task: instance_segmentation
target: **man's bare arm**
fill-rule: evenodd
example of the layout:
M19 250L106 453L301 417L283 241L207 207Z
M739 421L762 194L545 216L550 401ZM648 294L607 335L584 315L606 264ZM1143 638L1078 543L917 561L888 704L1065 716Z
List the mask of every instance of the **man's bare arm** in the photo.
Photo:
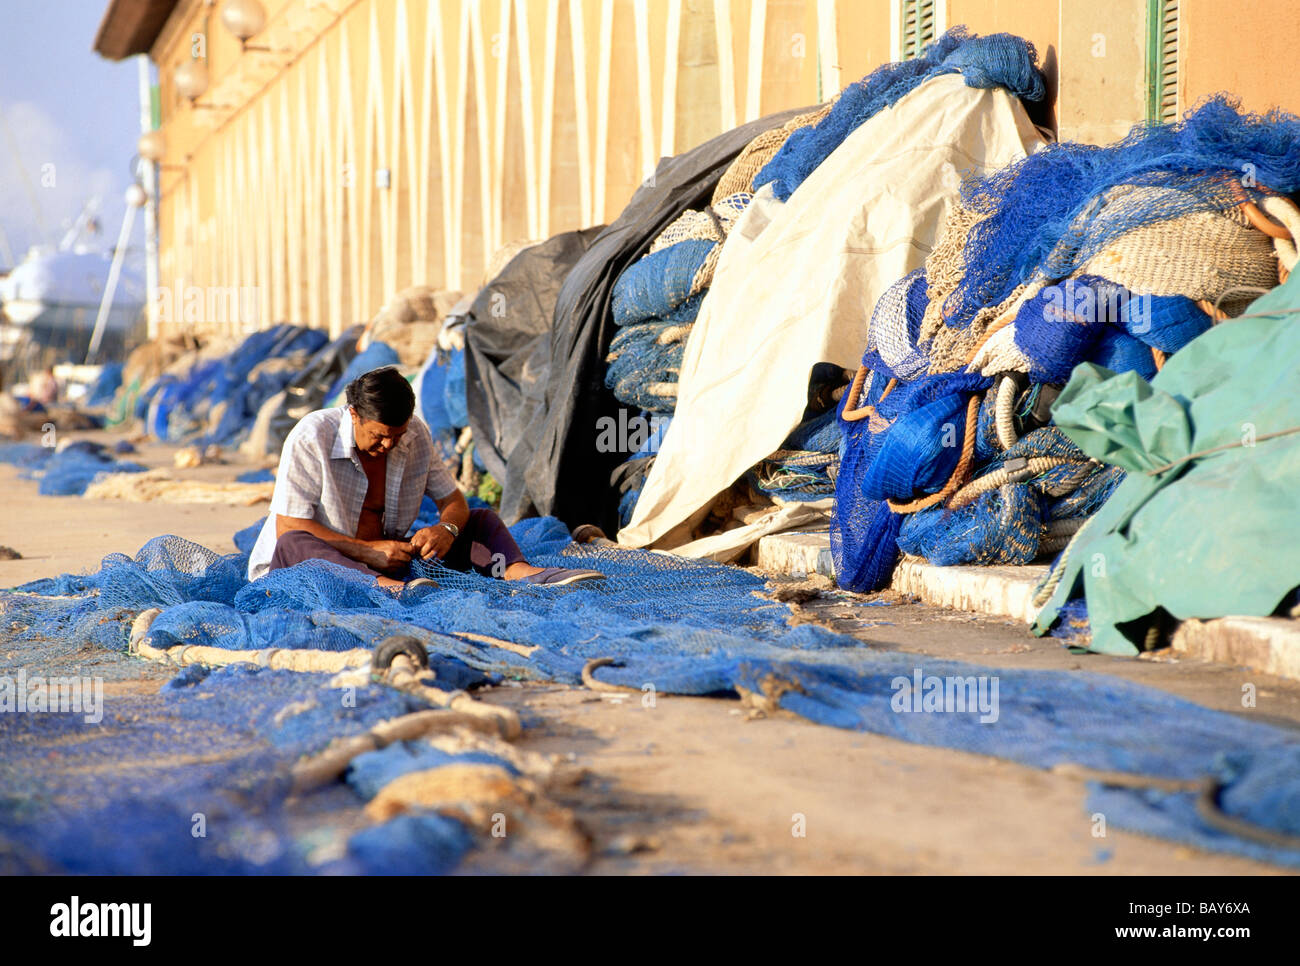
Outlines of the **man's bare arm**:
M411 561L412 545L405 541L383 540L363 541L336 531L313 519L292 517L276 514L276 528L277 540L289 531L300 530L313 535L350 558L379 571L391 570Z

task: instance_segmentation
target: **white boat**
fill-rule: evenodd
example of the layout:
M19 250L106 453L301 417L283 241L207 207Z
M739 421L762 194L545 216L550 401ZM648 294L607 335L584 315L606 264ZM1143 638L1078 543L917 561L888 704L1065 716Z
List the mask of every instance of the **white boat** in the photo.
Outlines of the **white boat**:
M68 361L81 362L87 350L112 262L109 254L78 246L66 251L47 246L36 246L0 283L0 309L7 324L0 338L0 357L9 358L24 341L43 354L50 353ZM124 265L107 318L99 356L107 359L119 354L142 321L147 292L141 277Z

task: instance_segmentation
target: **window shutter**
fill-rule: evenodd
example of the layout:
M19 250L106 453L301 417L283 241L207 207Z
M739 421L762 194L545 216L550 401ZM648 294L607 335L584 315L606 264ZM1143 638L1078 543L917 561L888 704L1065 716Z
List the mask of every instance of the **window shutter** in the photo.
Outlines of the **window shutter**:
M901 47L902 59L906 60L918 58L926 47L935 40L936 17L935 8L935 0L901 0L902 5L901 28Z
M1151 122L1169 123L1177 120L1179 0L1149 0L1148 13L1147 120Z

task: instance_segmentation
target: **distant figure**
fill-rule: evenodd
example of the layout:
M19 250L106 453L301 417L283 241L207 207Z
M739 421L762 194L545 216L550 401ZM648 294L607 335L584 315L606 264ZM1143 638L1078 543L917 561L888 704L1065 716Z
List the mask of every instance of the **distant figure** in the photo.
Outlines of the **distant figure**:
M430 431L414 414L415 395L406 379L392 366L365 373L346 387L347 406L310 412L291 430L284 444L269 514L250 557L248 576L253 581L274 570L312 559L326 560L373 576L381 586L404 587L412 559L439 560L447 567L536 584L557 585L604 578L598 571L535 567L527 562L502 520L491 509L470 510L453 477L434 451ZM441 522L408 535L426 493L437 503Z
M42 411L57 402L59 390L58 383L52 368L48 367L31 379L28 389L28 398L23 408L27 411Z

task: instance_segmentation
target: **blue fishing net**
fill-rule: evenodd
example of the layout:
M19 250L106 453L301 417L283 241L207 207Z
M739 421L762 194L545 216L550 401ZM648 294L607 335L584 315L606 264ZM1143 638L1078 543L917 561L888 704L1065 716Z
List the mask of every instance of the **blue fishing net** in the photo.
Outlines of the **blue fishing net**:
M95 380L90 386L82 402L86 406L92 407L109 405L122 384L123 363L111 362L102 366Z
M968 86L980 88L1000 87L1027 101L1041 101L1046 93L1043 77L1035 66L1036 52L1032 44L1014 35L998 34L982 37L967 34L965 27L954 27L925 49L920 58L883 65L842 92L827 117L814 126L795 130L754 180L754 191L771 182L776 196L783 201L855 130L871 117L894 104L925 81L944 74L962 73Z
M650 318L624 324L615 335L606 358L608 365L604 383L617 399L633 407L657 415L670 415L675 411L680 368L684 355L687 335L675 330L692 323L698 314L703 297L701 293L682 300L662 318Z
M533 562L595 567L609 576L602 584L548 590L430 567L439 588L392 595L340 568L308 563L249 585L243 579L244 555L221 556L174 537L155 539L136 558L109 557L100 573L42 581L5 596L7 654L21 654L50 640L70 649L67 633L93 623L123 624L144 605L166 605L150 634L152 643L190 642L229 647L334 647L333 631L366 648L393 633L413 633L428 647L441 679L460 672L468 686L497 677L577 683L584 662L595 656L617 659L594 673L601 680L664 693L734 693L739 688L772 695L780 706L815 722L1009 759L1043 769L1062 762L1168 778L1220 777L1224 809L1266 828L1293 831L1297 775L1274 767L1300 745L1289 731L1206 709L1148 688L1090 674L985 668L884 651L813 625L789 626L790 608L755 595L763 583L745 570L638 551L598 551L565 545L562 525L544 518L514 532ZM360 690L350 707L322 676L234 667L212 671L186 669L164 693L166 716L129 694L105 708L105 728L60 715L0 715L6 754L0 769L12 793L0 803L0 839L23 842L23 871L47 866L66 871L446 871L472 843L462 828L412 819L344 835L345 847L312 859L320 822L308 834L285 803L288 765L340 735L358 733L380 719L416 709L408 697L380 689ZM360 802L403 773L465 762L507 765L479 755L450 755L416 744L356 759L346 785L327 787L302 806L322 816ZM898 700L934 677L977 683L993 701L948 713L924 713L920 690L915 705ZM1251 854L1252 844L1213 832L1194 815L1166 809L1158 818L1203 847ZM193 815L200 812L224 829L220 837L192 839ZM87 768L110 760L113 770L95 769L95 795L87 796ZM1266 857L1273 862L1300 864L1298 854L1275 850ZM526 656L491 640L538 648ZM1133 827L1149 831L1154 819L1137 815ZM50 742L58 735L61 756L50 761Z
M631 264L616 280L612 295L613 322L620 326L651 319L665 318L691 296L695 277L717 242L713 240L690 239L682 241L650 254Z
M1137 294L1103 277L1078 272L1082 265L1125 232L1192 213L1232 207L1267 190L1294 191L1300 186L1300 156L1288 149L1300 134L1300 119L1277 111L1264 115L1242 113L1226 96L1209 99L1177 124L1135 128L1124 140L1107 147L1057 143L988 177L963 186L962 203L980 217L965 239L961 281L941 307L944 325L964 328L979 310L1003 303L1019 285L1035 280L1050 282L1018 309L1013 330L1016 348L1028 359L1028 384L1017 388L1016 435L1048 420L1035 400L1043 386L1063 384L1081 361L1152 379L1162 354L1174 354L1211 327L1210 317L1188 296ZM933 392L929 404L901 414L886 408L863 425L845 426L845 449L837 484L832 540L841 586L862 590L884 585L895 558L895 544L940 563L1015 563L1033 559L1035 525L1083 518L1096 510L1119 478L1056 467L1041 475L1037 496L1004 487L960 508L927 510L905 525L882 506L882 499L907 500L935 491L957 463L950 433L941 441L940 430L955 426L966 397L945 394L930 371L929 344L917 340L926 304L925 273L915 271L888 290L875 307L863 359L878 397L885 379L899 379L891 397L907 400L911 391ZM971 476L975 478L1005 462L996 433L992 392L980 404ZM1081 493L1069 493L1070 486L1081 480Z
M325 398L327 402L338 398L349 383L367 372L388 366L400 366L400 358L395 350L381 340L369 343L364 351L356 355L326 393Z
M0 462L9 463L23 469L22 477L39 480L39 494L55 496L82 495L90 484L102 474L143 472L146 468L138 463L116 460L112 450L102 444L89 441L77 441L59 450L32 444L0 444Z
M136 403L136 414L145 420L147 431L159 439L175 442L192 441L200 445L235 445L246 435L264 401L284 389L328 341L327 335L319 330L284 323L251 334L224 358L199 361L185 374L166 373L143 391Z
M785 440L781 449L749 472L746 478L755 489L772 497L787 501L802 502L827 498L833 495L842 439L836 412L832 409L802 422Z
M1056 142L1016 163L962 186L962 204L983 217L966 236L963 280L942 306L945 324L964 328L981 307L1002 303L1019 286L1039 274L1050 281L1067 278L1119 236L1140 227L1202 211L1231 208L1244 198L1259 200L1266 190L1290 193L1300 190L1300 154L1292 149L1300 138L1300 118L1277 109L1264 115L1241 111L1237 101L1219 94L1187 113L1180 124L1137 126L1121 141L1104 147ZM1132 193L1106 194L1122 186L1168 189L1127 202Z

